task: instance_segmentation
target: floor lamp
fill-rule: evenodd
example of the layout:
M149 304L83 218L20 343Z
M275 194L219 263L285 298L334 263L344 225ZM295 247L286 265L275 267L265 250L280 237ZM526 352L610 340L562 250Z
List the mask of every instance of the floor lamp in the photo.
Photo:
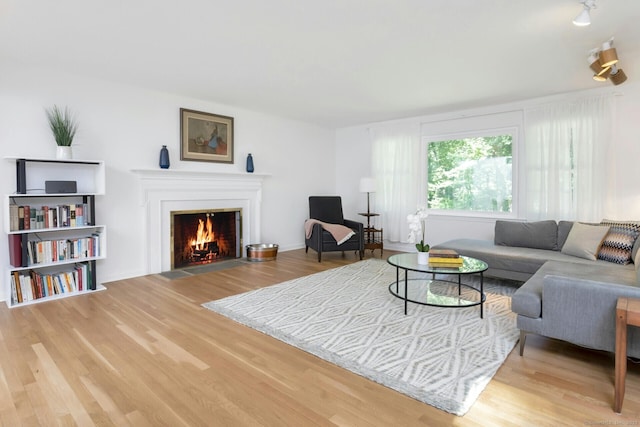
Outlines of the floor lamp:
M359 185L360 192L367 192L367 214L366 212L367 220L367 228L371 229L370 222L370 218L372 215L370 209L370 193L376 191L376 182L375 178L370 177L360 178L360 187Z

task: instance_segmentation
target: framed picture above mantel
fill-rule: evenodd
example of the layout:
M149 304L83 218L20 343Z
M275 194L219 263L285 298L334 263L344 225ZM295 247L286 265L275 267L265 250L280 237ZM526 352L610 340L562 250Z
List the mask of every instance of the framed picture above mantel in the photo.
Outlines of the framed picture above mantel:
M186 109L180 108L181 132L181 160L213 162L228 163L234 163L234 119L231 117Z

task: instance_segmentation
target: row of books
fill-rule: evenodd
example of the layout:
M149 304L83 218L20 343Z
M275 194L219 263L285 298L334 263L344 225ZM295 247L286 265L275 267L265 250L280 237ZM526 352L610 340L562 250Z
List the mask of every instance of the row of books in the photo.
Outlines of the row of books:
M431 249L429 256L429 266L432 267L455 268L461 267L463 264L463 260L460 256L455 250L449 249Z
M10 262L13 267L23 267L42 264L96 257L100 257L100 234L96 232L90 236L84 237L52 240L30 241L26 242L27 248L26 254L27 258L25 264L23 256L22 240L19 235L10 235L9 240Z
M71 269L67 271L51 274L45 274L34 271L22 272L14 271L11 275L11 296L13 305L55 295L63 294L80 291L95 290L96 286L93 276L93 268L91 263L78 263Z
M90 225L91 212L89 203L81 204L68 204L53 206L34 206L10 204L10 231L42 229L65 227L76 227Z

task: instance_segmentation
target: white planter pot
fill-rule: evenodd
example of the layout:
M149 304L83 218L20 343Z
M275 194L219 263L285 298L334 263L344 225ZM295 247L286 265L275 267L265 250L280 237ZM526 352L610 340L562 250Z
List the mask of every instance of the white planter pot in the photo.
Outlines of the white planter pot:
M427 265L429 261L429 253L427 252L418 252L418 264L425 265Z
M67 160L72 159L72 147L70 146L57 146L56 157L57 159L62 160Z

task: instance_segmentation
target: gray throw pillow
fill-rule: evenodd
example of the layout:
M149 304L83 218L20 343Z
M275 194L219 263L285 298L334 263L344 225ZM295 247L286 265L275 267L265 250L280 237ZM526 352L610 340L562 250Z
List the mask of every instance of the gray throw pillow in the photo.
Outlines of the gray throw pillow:
M557 240L558 228L555 220L548 220L533 222L522 222L498 220L495 225L494 243L497 245L532 248L552 250L558 250Z
M561 252L565 254L595 261L603 241L609 230L610 226L594 225L589 225L576 222L573 225Z

